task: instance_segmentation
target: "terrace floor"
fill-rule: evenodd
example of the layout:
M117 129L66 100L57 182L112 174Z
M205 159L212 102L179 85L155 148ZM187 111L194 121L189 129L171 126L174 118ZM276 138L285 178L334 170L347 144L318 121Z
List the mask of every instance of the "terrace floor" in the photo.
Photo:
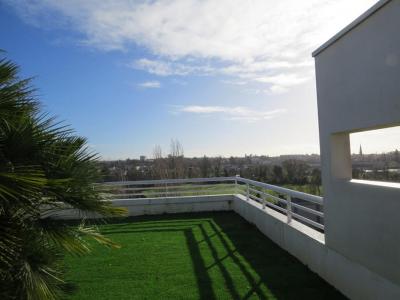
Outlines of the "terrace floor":
M69 256L65 259L68 270L68 279L77 284L79 290L71 299L249 299L345 299L345 297L292 256L271 241L253 226L232 211L211 213L182 214L136 217L114 220L113 224L101 225L102 232L121 245L122 249L112 250L95 244L93 254L78 258Z

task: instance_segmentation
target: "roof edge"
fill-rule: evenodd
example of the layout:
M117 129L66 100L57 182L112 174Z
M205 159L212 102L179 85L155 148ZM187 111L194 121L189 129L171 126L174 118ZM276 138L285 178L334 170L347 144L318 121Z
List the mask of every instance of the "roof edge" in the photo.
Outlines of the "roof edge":
M380 0L348 25L341 30L331 38L320 46L316 50L312 52L312 57L314 57L318 55L345 35L360 24L387 4L393 0Z

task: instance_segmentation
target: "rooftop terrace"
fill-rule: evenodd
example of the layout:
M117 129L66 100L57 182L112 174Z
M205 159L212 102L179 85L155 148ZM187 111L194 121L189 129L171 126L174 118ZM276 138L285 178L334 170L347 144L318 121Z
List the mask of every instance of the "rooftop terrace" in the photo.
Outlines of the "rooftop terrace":
M69 279L78 284L79 290L73 299L293 299L346 299L340 293L295 258L265 236L255 227L233 212L213 212L209 213L181 214L134 217L115 220L110 224L101 226L101 231L123 246L118 250L109 250L100 246L95 247L92 254L83 258L67 257Z
M78 284L80 290L76 297L82 299L95 296L100 299L248 299L252 297L262 299L337 299L344 298L336 289L351 299L396 299L397 287L358 263L347 258L327 245L325 227L325 200L321 197L239 177L219 177L215 178L204 178L111 182L99 185L94 188L112 190L112 205L127 208L129 218L123 219L111 219L109 225L101 225L101 230L123 246L121 250L111 251L97 246L92 255L80 260L71 257L67 259L70 280ZM66 219L80 219L81 211L67 209L51 212L53 218ZM99 215L87 215L95 220ZM365 286L359 282L373 282Z

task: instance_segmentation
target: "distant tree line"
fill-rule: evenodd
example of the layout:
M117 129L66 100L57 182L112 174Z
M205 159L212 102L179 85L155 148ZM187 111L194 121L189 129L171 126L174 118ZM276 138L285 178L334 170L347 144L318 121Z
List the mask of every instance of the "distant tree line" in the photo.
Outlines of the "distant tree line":
M360 153L356 155L354 153L352 156L353 165L352 172L352 177L356 179L370 180L374 180L392 182L400 182L400 155L397 149L395 151L379 154L363 154L360 147Z
M163 156L162 148L158 145L154 147L152 159L140 160L126 160L101 162L101 166L104 176L104 181L119 181L136 180L157 179L226 177L234 176L238 175L242 177L278 185L285 185L308 186L310 190L306 191L316 194L320 194L321 178L320 167L310 166L307 162L297 159L287 159L275 164L270 163L266 163L266 159L251 156L226 158L222 157L209 157L205 156L198 158L190 158L184 157L184 151L180 142L176 140L171 140L170 154Z
M319 155L283 155L275 157L246 155L242 157L206 157L208 156L189 158L184 156L183 145L177 140L171 140L170 150L168 154L164 155L161 146L155 145L152 158L139 160L133 159L100 162L104 181L148 180L153 179L229 177L238 175L242 177L277 185L285 186L321 196L321 176ZM391 152L375 154L352 154L352 162L353 178L360 179L400 182L400 152L396 150Z

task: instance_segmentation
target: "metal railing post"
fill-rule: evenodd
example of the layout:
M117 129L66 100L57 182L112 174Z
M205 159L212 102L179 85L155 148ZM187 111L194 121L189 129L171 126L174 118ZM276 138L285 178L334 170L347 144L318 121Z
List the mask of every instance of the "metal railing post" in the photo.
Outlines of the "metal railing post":
M250 194L249 185L250 184L246 183L246 188L247 186L246 193L246 200L249 201L250 199Z
M266 196L264 191L262 191L262 209L264 210L266 206Z
M289 195L286 196L287 204L287 223L291 223L292 219L292 207L291 196Z
M165 198L167 198L168 194L167 182L166 184L165 182Z
M236 175L234 183L235 183L234 193L237 194L238 194L238 184L237 177L239 177L239 175Z

